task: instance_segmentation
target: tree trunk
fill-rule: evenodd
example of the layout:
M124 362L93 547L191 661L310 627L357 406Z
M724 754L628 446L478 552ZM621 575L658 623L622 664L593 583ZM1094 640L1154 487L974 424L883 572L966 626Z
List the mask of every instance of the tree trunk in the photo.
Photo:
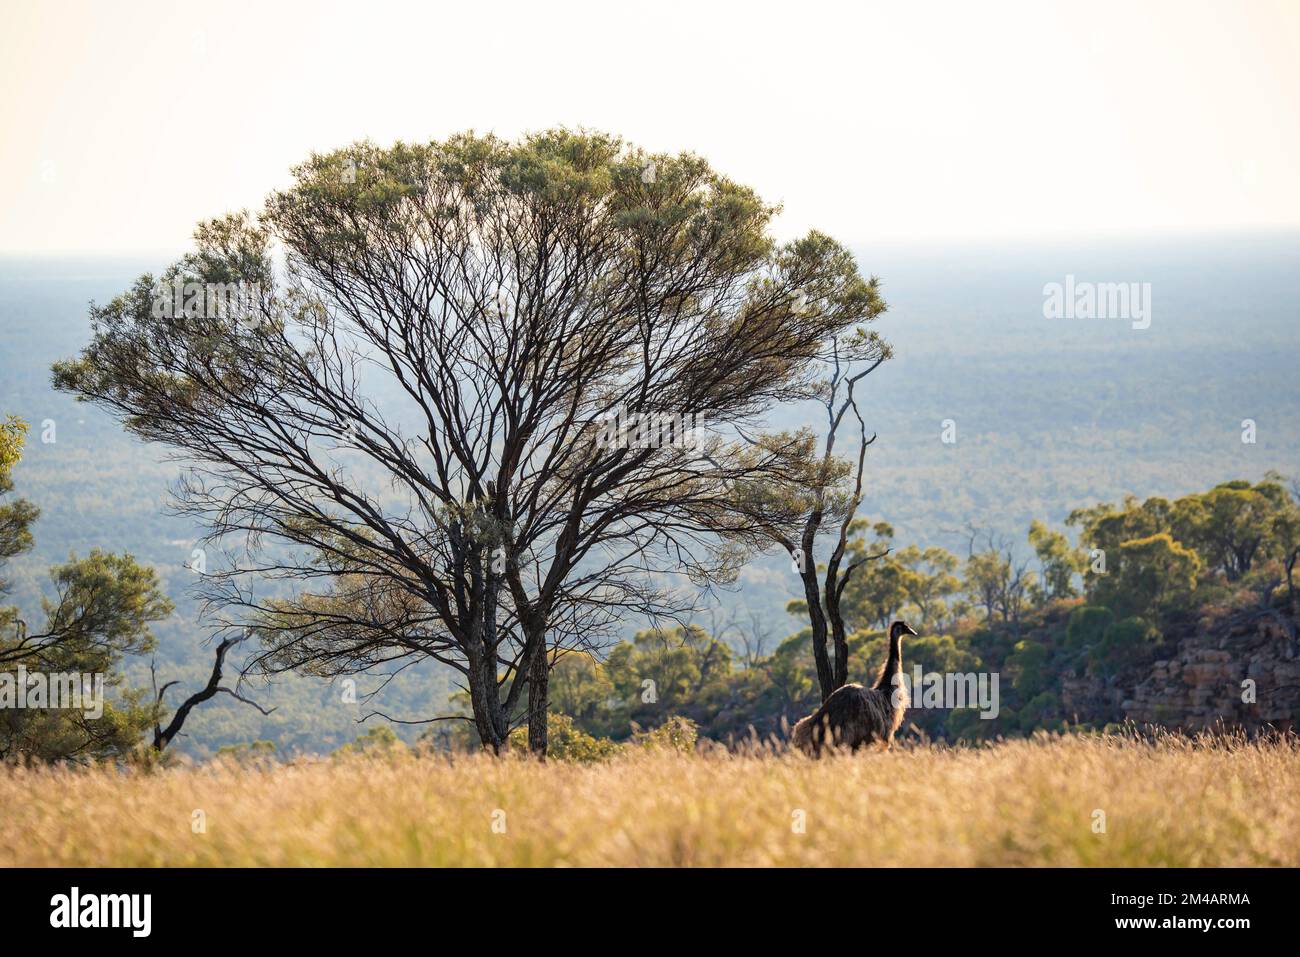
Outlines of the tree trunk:
M475 726L484 749L498 755L503 752L507 737L499 703L499 689L496 682L494 661L488 660L479 648L469 655L469 679L471 703Z
M809 612L812 636L812 646L822 701L826 701L836 688L832 666L827 650L827 638L828 630L826 617L823 609L816 567L812 560L810 547L803 551L803 565L799 574L803 580L806 600Z
M1287 575L1288 595L1288 608L1293 614L1296 609L1296 593L1293 575L1294 569L1298 559L1300 559L1300 549L1296 549L1289 554L1285 566Z
M538 627L528 638L529 651L528 674L528 739L530 752L541 759L545 759L548 747L549 674L550 663L547 651L545 627Z
M500 756L507 746L508 724L501 701L500 687L497 680L496 593L500 582L489 565L485 568L483 549L479 544L465 537L459 523L453 523L450 530L457 603L467 630L465 641L469 688L474 722L484 749ZM463 587L467 576L470 582L468 591Z
M829 620L831 641L834 651L833 678L833 691L848 683L848 650L846 633L837 586L837 580L834 574L836 569L832 567L832 573L828 575L826 586L826 607ZM837 558L832 558L833 566L838 564Z

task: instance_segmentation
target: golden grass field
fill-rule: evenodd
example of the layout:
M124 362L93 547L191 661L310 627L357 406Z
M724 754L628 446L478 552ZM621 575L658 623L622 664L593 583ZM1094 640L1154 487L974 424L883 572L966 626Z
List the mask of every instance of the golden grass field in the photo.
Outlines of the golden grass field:
M972 749L913 747L812 761L790 754L725 755L643 751L588 765L510 759L368 754L257 766L217 763L151 771L51 768L0 768L0 865L149 866L378 866L405 865L529 866L1076 865L1159 866L1300 865L1300 748L1294 743L1196 742L1167 736L1154 743L1123 737L1044 736ZM1095 810L1105 813L1105 833L1095 833ZM201 811L205 829L194 833L195 811Z

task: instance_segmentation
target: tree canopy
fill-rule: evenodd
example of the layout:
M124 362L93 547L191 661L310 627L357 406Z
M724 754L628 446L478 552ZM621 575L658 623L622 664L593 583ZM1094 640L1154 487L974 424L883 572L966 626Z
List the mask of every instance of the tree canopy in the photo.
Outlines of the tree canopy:
M862 326L882 309L875 281L862 278L850 253L820 232L778 246L768 231L775 208L691 154L648 154L603 134L554 129L512 142L472 134L382 149L368 142L310 157L261 209L200 224L191 255L93 310L93 339L79 358L56 365L55 385L106 408L143 439L165 444L188 466L179 501L204 524L223 561L208 568L209 607L231 622L254 626L263 644L259 666L339 673L433 658L461 673L481 742L499 751L527 710L533 748L544 754L549 667L566 647L591 647L621 613L675 615L689 604L674 578L701 584L729 579L744 548L759 547L756 518L775 525L795 503L759 491L809 474L810 449L796 441L748 441L745 433L772 404L816 395L826 363L880 359L886 347ZM667 439L608 429L617 417L676 421ZM278 598L253 583L277 580Z

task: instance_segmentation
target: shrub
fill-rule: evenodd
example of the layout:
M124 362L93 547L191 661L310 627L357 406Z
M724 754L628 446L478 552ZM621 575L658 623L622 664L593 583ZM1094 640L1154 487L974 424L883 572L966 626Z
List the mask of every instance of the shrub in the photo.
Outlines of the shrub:
M595 737L578 727L569 715L551 713L548 723L547 758L582 763L604 760L617 754L621 748L619 744L607 738ZM520 727L511 732L508 745L513 753L528 754L527 727Z
M407 748L389 725L375 725L358 737L353 743L343 745L333 753L337 755L353 754L359 752L388 752L403 751Z
M271 760L276 757L276 747L273 741L262 739L255 741L222 746L217 749L216 754L218 758L227 757L237 762L244 763L258 763Z
M1106 607L1085 605L1077 608L1071 613L1068 621L1066 635L1066 647L1071 650L1080 650L1100 643L1107 629L1114 621L1115 615Z
M1046 691L1037 695L1022 707L1020 714L1020 723L1022 731L1027 732L1060 723L1061 704L1058 696L1054 692Z
M699 729L695 722L688 718L674 715L669 717L660 727L646 732L639 732L633 735L633 744L653 750L672 750L685 753L694 751Z
M1161 638L1160 632L1141 618L1129 617L1114 623L1107 628L1101 641L1090 650L1089 657L1089 670L1095 674L1109 677L1141 659L1151 645L1158 643Z
M1016 643L1014 653L1007 658L1008 669L1013 673L1013 686L1023 702L1036 696L1046 689L1049 683L1048 652L1043 645L1030 639Z

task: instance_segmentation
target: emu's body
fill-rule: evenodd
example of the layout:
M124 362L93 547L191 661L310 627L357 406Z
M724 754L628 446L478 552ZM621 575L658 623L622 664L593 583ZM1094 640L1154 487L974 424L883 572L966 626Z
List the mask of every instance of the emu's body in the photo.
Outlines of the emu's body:
M866 688L856 683L842 686L832 693L817 711L796 723L792 733L792 744L812 757L819 757L824 747L848 748L855 752L861 747L877 743L888 749L910 703L906 687L894 678L901 673L901 639L904 634L916 634L904 622L896 621L891 625L889 655L872 688Z

